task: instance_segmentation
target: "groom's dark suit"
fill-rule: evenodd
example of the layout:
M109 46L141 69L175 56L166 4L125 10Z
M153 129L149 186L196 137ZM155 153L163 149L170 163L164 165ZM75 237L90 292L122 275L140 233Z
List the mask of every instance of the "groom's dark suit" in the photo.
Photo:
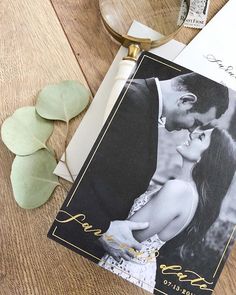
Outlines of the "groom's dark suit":
M108 228L112 220L122 220L126 219L133 203L135 199L145 192L154 173L156 168L158 135L158 116L159 102L155 78L145 80L133 80L130 86L126 87L123 93L127 90L123 100L100 144L93 159L80 184L76 193L76 206L74 201L72 214L82 213L86 215L86 222L93 225L93 227L102 229L103 234ZM99 255L97 244L93 243L98 239L91 233L85 233L77 223L70 224L70 230L74 226L73 234L75 239L75 243L81 245L86 251L91 252L96 256L102 255L102 251Z

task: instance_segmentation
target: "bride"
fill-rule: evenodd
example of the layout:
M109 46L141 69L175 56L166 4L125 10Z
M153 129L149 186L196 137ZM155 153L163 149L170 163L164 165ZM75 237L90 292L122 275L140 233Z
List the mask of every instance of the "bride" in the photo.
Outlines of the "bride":
M155 288L156 268L156 257L158 257L158 250L166 243L181 233L185 232L188 238L183 247L190 247L195 243L202 239L210 227L218 217L223 199L227 192L235 172L236 166L236 157L235 144L230 136L226 131L215 128L191 134L189 141L177 147L178 153L182 156L183 162L181 171L176 179L167 181L163 187L158 191L147 192L136 199L129 213L128 220L136 222L148 222L150 226L146 229L133 232L134 237L137 241L141 242L142 248L140 252L133 251L132 258L126 254L127 260L121 258L118 262L111 256L107 254L100 260L99 265L108 270L153 293ZM128 252L124 245L119 246Z

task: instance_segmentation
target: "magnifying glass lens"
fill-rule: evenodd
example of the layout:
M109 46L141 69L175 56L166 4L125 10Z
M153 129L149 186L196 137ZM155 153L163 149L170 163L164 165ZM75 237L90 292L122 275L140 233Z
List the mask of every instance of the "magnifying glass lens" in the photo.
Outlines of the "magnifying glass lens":
M121 35L126 35L133 21L137 21L147 26L160 34L156 34L150 33L147 37L147 32L143 31L131 36L141 38L148 38L153 41L173 34L183 23L186 17L187 11L187 3L185 10L181 0L99 0L100 8L103 19L110 27L114 31Z

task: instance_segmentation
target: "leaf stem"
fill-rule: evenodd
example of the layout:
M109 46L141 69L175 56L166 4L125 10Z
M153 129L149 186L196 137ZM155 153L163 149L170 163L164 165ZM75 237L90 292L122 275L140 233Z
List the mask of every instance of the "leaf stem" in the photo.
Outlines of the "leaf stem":
M65 152L64 153L65 160L64 161L60 161L64 163L67 169L71 179L72 183L74 183L74 179L68 164L67 157L67 148L68 142L69 126L69 121L66 121L66 131L65 135L64 148Z
M65 193L69 193L69 189L60 181L59 180L59 185L67 192Z
M48 152L54 156L56 155L53 155L52 150L50 150L50 148L45 144L43 144L43 146Z

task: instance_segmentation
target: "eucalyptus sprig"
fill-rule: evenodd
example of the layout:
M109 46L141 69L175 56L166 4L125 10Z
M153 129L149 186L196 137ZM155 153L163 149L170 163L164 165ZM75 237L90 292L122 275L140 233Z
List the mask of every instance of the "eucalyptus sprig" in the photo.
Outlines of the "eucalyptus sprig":
M66 122L66 132L64 141L65 159L63 161L73 182L74 180L68 165L66 151L69 126L69 121L81 113L89 103L90 93L83 85L75 81L63 81L61 83L47 86L40 91L37 98L36 107L24 107L15 111L13 115L6 119L2 125L1 132L2 139L8 149L16 155L12 165L11 176L11 182L15 199L19 206L26 209L31 209L36 208L44 204L50 197L56 186L60 185L63 186L59 179L53 172L56 167L58 161L51 148L46 144L53 131L53 121L59 120Z

